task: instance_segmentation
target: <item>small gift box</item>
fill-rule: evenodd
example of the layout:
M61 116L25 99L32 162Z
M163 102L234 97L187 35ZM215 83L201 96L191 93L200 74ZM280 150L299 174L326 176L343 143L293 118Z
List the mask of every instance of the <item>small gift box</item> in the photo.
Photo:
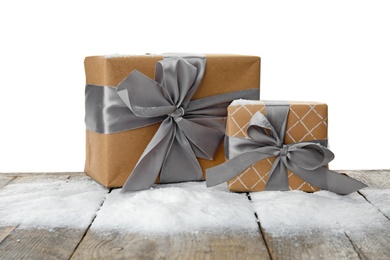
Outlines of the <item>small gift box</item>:
M86 57L85 62L86 84L86 154L85 173L106 187L124 187L123 191L138 190L150 188L155 182L164 183L186 181L203 180L205 169L219 164L224 161L222 141L225 131L227 107L236 98L259 99L260 69L260 58L255 56L223 55L166 54L161 55L127 56L104 56Z
M227 181L229 190L237 192L247 192L269 190L299 190L311 192L321 189L325 189L341 194L347 194L364 187L365 185L348 177L329 170L326 165L335 157L327 147L327 105L323 103L309 102L261 101L235 100L228 108L228 116L225 141L225 154L227 162L221 165L207 170L207 185L212 186Z

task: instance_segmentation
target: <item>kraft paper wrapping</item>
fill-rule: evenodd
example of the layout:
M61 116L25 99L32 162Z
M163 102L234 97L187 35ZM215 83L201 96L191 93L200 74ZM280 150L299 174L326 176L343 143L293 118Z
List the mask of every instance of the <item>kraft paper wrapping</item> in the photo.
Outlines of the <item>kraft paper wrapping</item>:
M92 178L101 184L110 188L123 186L145 148L159 127L159 123L153 125L123 132L110 134L102 134L86 130L86 152L85 173ZM207 59L206 70L202 81L197 91L194 95L192 99L196 99L240 90L251 89L260 87L260 57L254 56L232 55L206 55ZM95 56L86 58L84 63L86 76L86 84L91 84L101 86L116 86L131 72L136 69L147 76L153 79L156 62L162 60L164 56L148 55L143 56L133 56L113 57ZM205 179L205 169L212 167L224 162L224 157L222 142L213 160L198 159Z
M289 144L306 141L319 140L327 140L327 105L323 103L309 102L289 102L290 108L286 129L286 133L284 137L284 143ZM267 182L269 174L274 158L270 158L258 162L254 164L244 172L239 175L228 182L228 186L229 190L237 192L248 192L263 191ZM259 111L265 115L267 112L263 101L249 101L246 103L228 106L228 114L226 135L244 138L248 136L246 130L247 125L254 114ZM289 171L288 172L288 181L290 190L299 190L311 192L319 190L317 187L311 185Z

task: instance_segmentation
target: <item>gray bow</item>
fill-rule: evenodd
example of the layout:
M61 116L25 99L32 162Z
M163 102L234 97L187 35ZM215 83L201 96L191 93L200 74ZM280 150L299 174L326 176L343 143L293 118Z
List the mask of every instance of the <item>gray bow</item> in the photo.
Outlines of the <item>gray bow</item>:
M259 95L259 89L251 89L223 94L195 100L191 100L203 77L206 65L206 58L197 56L186 56L185 58L177 57L172 57L159 61L156 65L154 81L137 71L133 71L116 88L88 85L86 89L86 122L87 128L97 132L106 133L112 133L129 130L161 122L161 125L147 146L123 187L122 192L148 189L154 184L159 174L161 183L202 180L203 176L201 168L196 157L207 159L212 159L224 135L226 119L226 108L232 100L239 98L258 99Z
M287 169L314 186L340 194L348 194L367 186L347 176L339 174L324 167L327 164L334 159L334 154L327 148L318 143L308 142L295 143L286 145L282 142L285 131L288 113L288 109L281 106L267 108L267 117L258 112L253 116L249 123L247 130L250 139L239 138L235 137L228 137L229 147L230 154L233 158L221 165L208 169L206 182L208 187L216 185L227 181L237 176L258 161L271 157L276 157L270 171L269 177L266 186L265 190L288 190L288 180ZM277 127L273 126L270 121L275 122ZM274 129L279 127L279 131Z

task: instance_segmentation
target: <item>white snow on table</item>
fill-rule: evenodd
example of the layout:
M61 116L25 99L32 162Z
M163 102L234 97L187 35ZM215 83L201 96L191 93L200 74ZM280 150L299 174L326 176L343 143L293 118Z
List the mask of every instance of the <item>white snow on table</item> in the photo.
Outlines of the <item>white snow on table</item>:
M167 234L182 232L221 232L230 231L259 232L254 213L256 211L263 229L274 235L294 236L319 231L342 233L352 230L357 234L364 234L369 230L376 232L388 227L390 223L383 215L390 216L390 190L377 190L363 189L361 192L375 207L370 204L360 195L356 193L346 196L341 196L325 191L307 193L299 191L279 192L275 191L251 193L252 203L248 200L247 195L229 192L224 184L207 189L204 182L192 182L157 186L153 189L123 194L117 188L108 194L108 190L86 177L80 176L66 180L62 178L19 178L0 190L0 227L17 225L21 228L52 228L59 227L86 228L95 217L91 230L99 232L110 231Z
M273 191L266 192L252 193L253 205L257 213L262 226L266 231L271 233L276 236L281 236L303 234L319 230L329 232L344 232L344 230L353 230L357 232L368 230L381 230L384 225L390 225L384 217L377 209L365 201L359 194L355 193L345 196L338 195L327 191L321 191L313 193L307 193L299 191L289 191L287 192ZM384 196L383 202L388 201Z
M55 178L39 178L33 179L29 178L28 181L12 182L4 188L0 190L0 226L8 226L19 225L20 228L43 228L66 227L85 228L90 224L108 191L93 181L85 177L82 177L68 180Z
M381 212L390 218L390 189L365 189L361 191L364 196L374 205L378 208L379 208Z
M247 231L258 231L258 227L252 206L245 194L240 194L228 192L225 184L212 188L206 188L205 182L191 182L185 183L166 185L160 185L153 189L149 190L123 194L119 193L119 190L113 190L108 196L102 208L99 212L91 228L94 231L115 230L125 232L164 233L218 231L231 230L238 231L242 230Z

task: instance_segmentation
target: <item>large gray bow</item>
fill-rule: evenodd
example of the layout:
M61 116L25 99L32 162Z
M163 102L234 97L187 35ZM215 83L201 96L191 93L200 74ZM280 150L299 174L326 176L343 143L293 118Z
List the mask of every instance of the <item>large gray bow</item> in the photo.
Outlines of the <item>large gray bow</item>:
M130 110L129 116L134 117L131 112L137 117L132 119L130 123L136 122L140 126L152 123L162 122L159 128L141 156L136 166L123 187L122 192L148 189L154 184L159 174L161 183L195 180L203 180L202 171L196 157L207 159L212 159L224 135L226 116L226 108L231 101L238 98L258 99L258 90L250 90L233 92L195 100L190 100L201 82L205 69L206 62L205 58L188 58L172 57L161 61L156 64L155 81L147 77L138 71L134 71L123 81L117 86L117 93Z
M246 139L234 137L228 137L229 147L232 159L218 166L208 169L206 182L208 187L216 185L227 181L237 176L258 161L271 157L276 157L271 169L266 186L266 190L288 190L288 180L287 169L314 186L340 194L348 194L367 186L347 176L339 174L324 167L327 164L334 159L334 154L327 148L318 143L308 142L295 143L286 145L282 142L285 130L288 112L286 114L280 113L280 107L275 107L279 112L269 113L280 116L274 120L281 122L279 131L276 130L266 117L261 112L257 112L250 121L247 130L248 135L252 139Z

